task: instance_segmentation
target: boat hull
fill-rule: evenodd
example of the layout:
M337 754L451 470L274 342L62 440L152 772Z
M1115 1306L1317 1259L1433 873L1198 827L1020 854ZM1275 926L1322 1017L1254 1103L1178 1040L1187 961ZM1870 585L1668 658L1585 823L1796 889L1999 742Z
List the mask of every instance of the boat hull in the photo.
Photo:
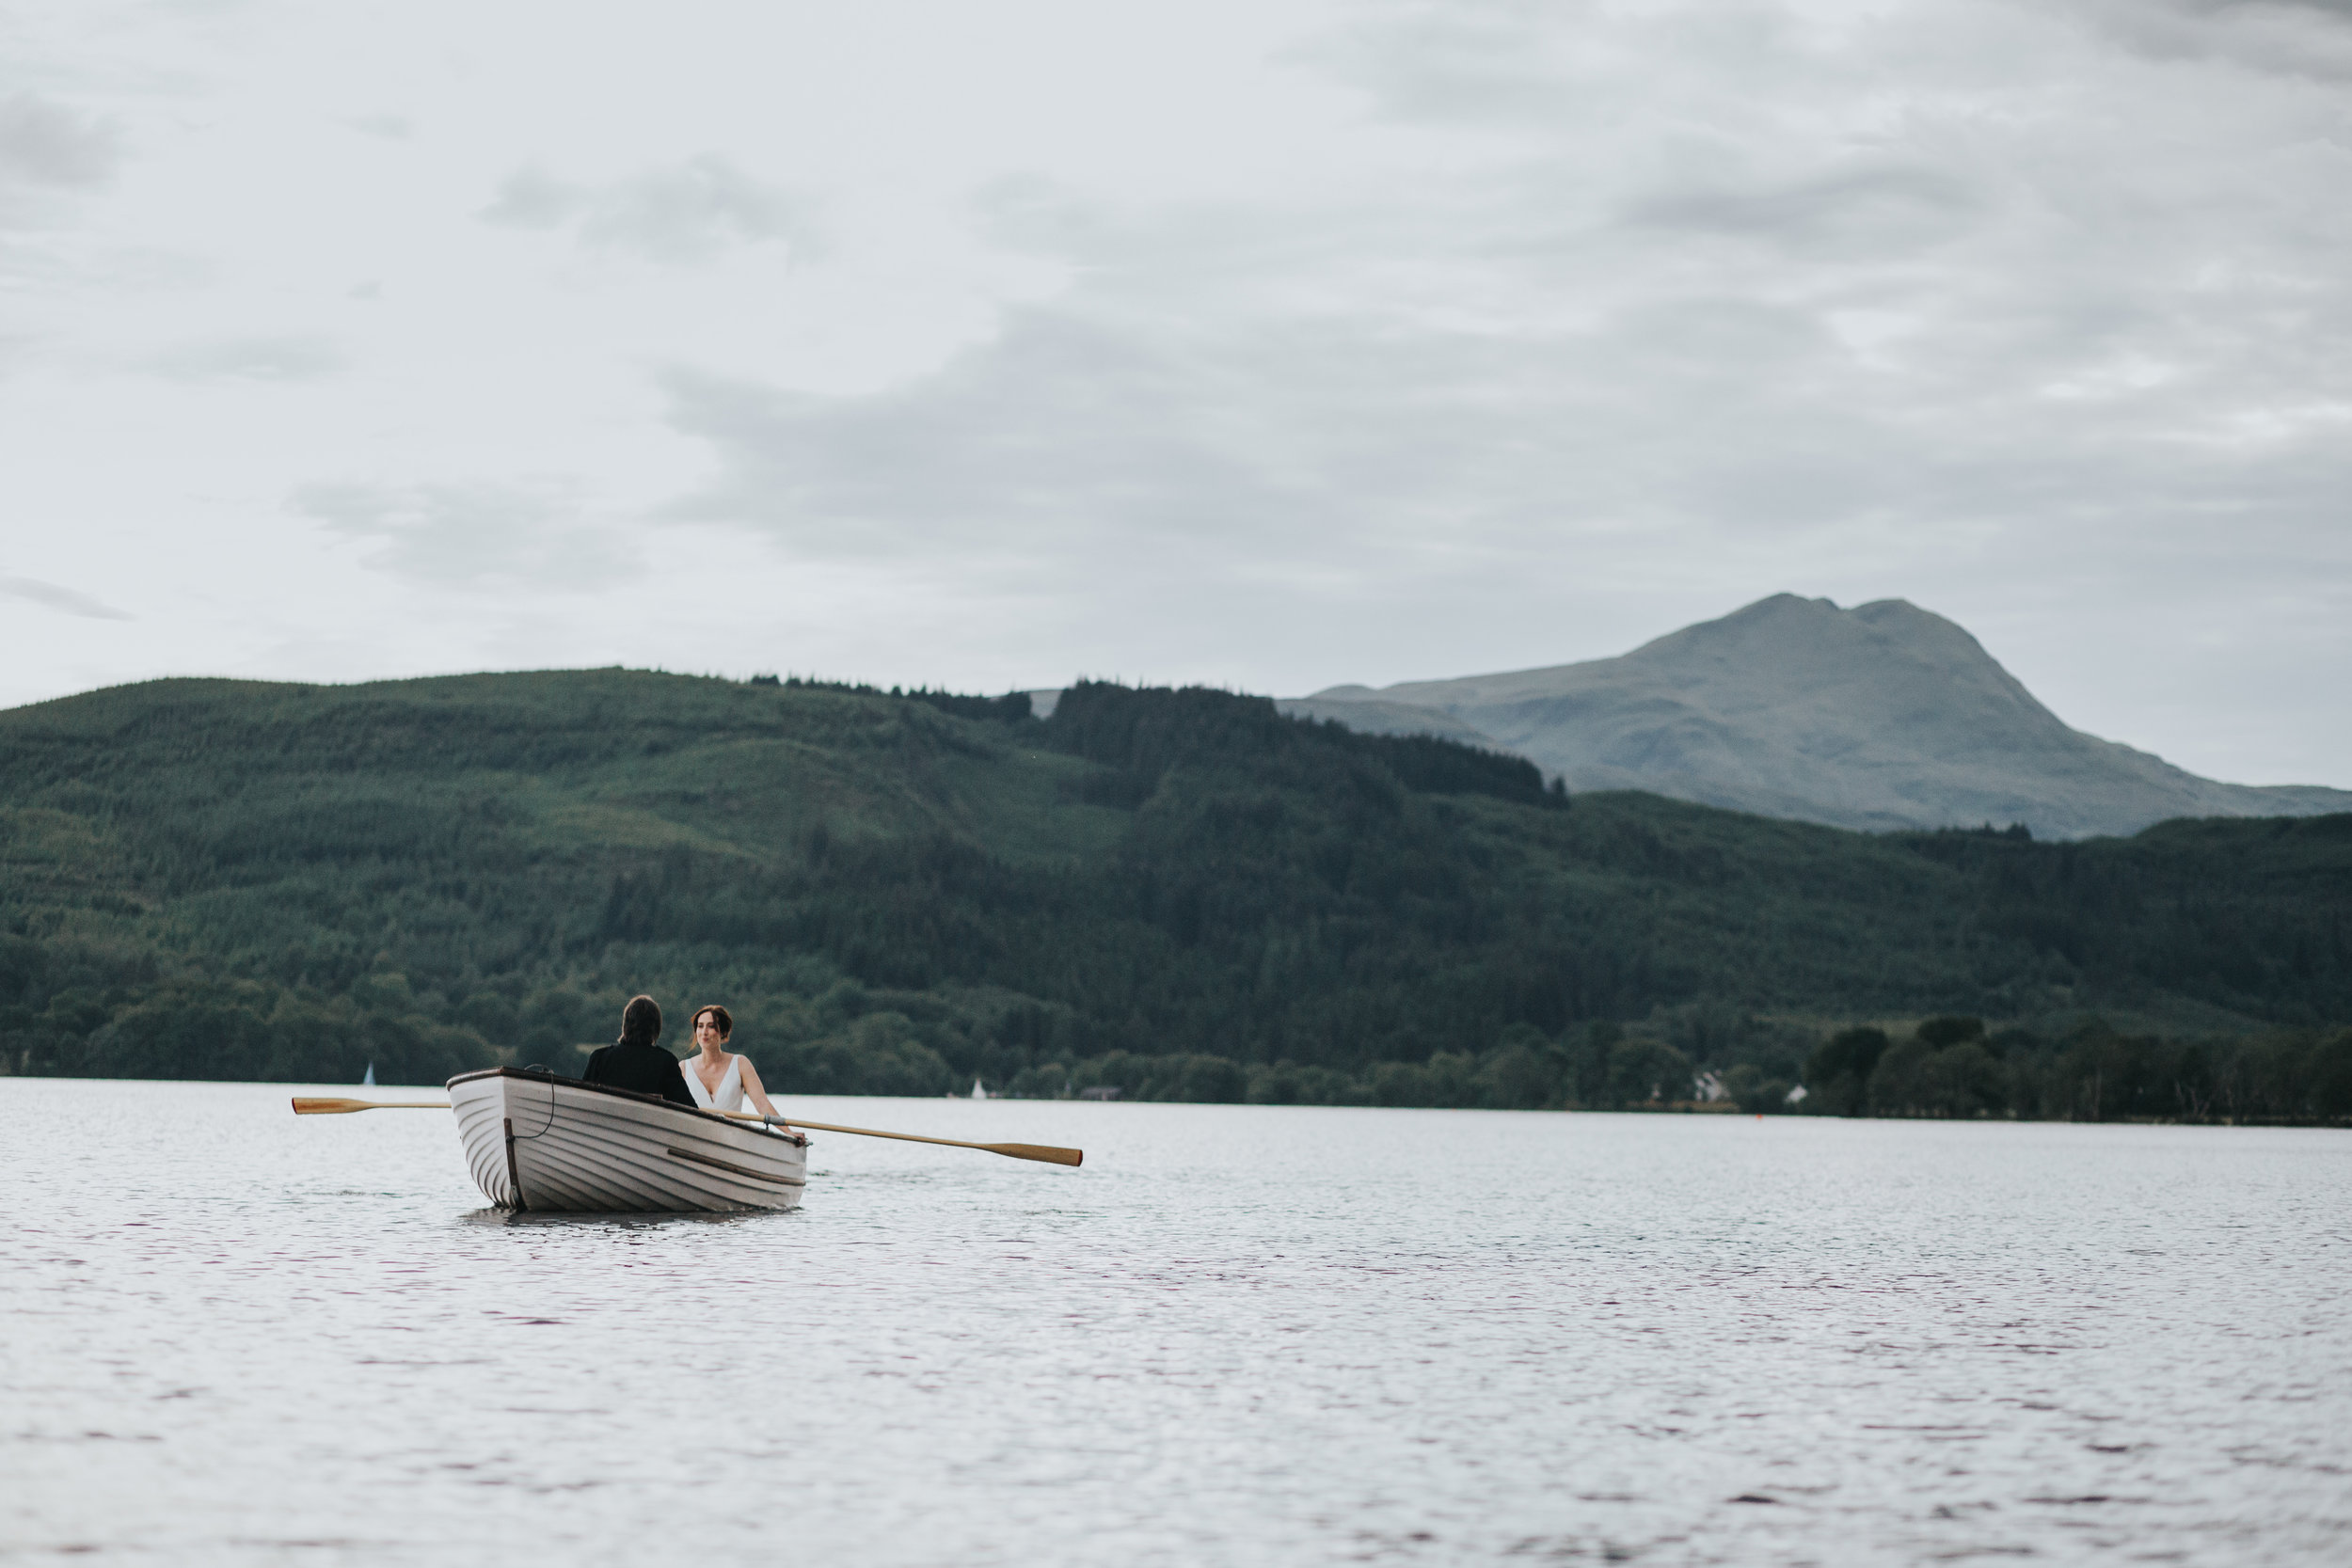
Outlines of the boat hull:
M537 1212L721 1212L797 1208L805 1183L805 1148L762 1125L675 1105L659 1098L537 1072L499 1069L454 1077L447 1083L468 1165L478 1186L497 1208Z

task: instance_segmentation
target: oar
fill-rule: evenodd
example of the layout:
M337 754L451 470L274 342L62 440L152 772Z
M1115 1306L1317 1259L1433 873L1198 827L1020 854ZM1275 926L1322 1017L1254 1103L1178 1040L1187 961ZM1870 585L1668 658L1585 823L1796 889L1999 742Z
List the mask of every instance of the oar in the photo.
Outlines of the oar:
M745 1112L722 1112L731 1117L772 1125L971 1148L1015 1158L1076 1166L1082 1164L1083 1153L1080 1149L1014 1143L980 1143L762 1116ZM294 1097L292 1101L294 1115L343 1114L383 1108L449 1108L448 1102L388 1102L339 1098Z
M904 1141L914 1141L986 1151L1009 1157L1075 1166L1082 1164L1083 1153L1080 1149L1016 1143L981 1143L807 1121L795 1117L769 1117L744 1112L721 1112L732 1117L795 1129L807 1129Z

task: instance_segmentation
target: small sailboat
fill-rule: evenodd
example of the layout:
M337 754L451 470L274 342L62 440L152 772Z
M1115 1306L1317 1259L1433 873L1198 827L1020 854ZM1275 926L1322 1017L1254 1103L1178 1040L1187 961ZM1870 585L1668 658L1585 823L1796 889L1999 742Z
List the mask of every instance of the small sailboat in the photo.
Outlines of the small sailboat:
M657 1097L557 1076L543 1070L499 1068L453 1077L447 1084L469 1167L481 1191L499 1208L534 1212L719 1212L797 1208L805 1185L806 1148L791 1137L758 1123L681 1106Z
M372 1061L368 1065L360 1085L372 1087L376 1085L376 1081Z

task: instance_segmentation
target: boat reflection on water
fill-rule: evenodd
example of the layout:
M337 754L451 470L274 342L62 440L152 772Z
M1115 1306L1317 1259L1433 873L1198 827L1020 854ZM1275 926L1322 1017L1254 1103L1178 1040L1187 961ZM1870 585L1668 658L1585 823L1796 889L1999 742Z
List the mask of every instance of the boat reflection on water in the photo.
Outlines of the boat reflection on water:
M471 1227L510 1228L640 1230L650 1231L681 1225L733 1226L771 1222L787 1215L800 1216L801 1210L640 1212L541 1212L508 1210L487 1207L465 1212L455 1216L457 1223Z

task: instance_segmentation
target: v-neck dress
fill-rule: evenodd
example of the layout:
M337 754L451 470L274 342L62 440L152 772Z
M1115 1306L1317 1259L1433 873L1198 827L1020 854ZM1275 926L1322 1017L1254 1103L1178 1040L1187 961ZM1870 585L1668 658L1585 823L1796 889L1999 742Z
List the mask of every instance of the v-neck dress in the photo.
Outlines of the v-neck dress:
M727 1071L715 1093L708 1089L691 1061L683 1066L683 1076L698 1105L703 1108L723 1111L735 1111L742 1108L745 1095L741 1081L741 1055L731 1055Z

